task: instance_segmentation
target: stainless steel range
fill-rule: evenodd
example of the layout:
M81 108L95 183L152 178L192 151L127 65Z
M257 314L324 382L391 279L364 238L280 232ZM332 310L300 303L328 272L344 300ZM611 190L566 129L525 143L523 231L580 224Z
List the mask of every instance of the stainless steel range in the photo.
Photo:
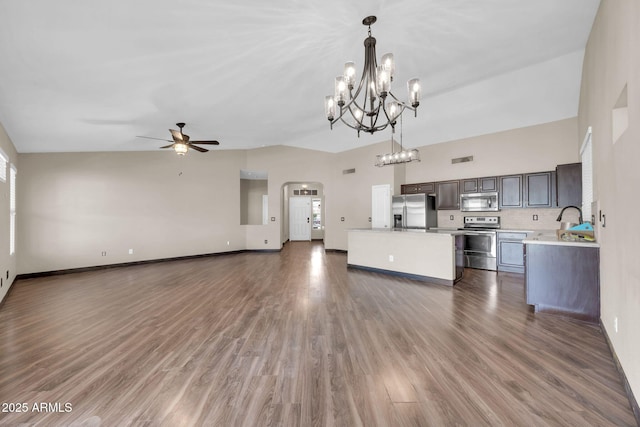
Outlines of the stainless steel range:
M495 271L497 268L497 231L500 227L500 216L464 216L464 228L460 229L465 231L464 236L465 245L464 249L465 267L483 269Z

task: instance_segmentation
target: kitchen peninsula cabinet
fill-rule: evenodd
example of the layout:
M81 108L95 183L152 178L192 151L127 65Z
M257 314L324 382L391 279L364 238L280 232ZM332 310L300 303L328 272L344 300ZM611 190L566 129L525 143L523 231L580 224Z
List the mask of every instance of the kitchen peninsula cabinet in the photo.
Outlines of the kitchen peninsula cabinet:
M437 182L436 185L437 207L438 210L460 210L460 198L459 181L455 181Z
M534 306L535 312L547 312L566 315L587 321L598 322L600 317L599 253L598 244L554 242L537 241L533 239L525 239L525 277L526 299L527 304Z

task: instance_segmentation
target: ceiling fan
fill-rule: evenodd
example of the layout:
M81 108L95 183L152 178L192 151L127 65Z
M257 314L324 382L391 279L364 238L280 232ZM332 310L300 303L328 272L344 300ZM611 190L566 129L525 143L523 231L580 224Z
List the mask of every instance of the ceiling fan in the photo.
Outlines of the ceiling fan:
M142 136L137 137L172 142L172 144L160 147L161 149L168 148L173 148L178 155L185 155L190 148L200 152L206 152L210 150L198 146L193 144L198 144L219 145L219 142L214 140L206 141L207 140L199 141L190 141L190 137L181 131L186 124L181 122L176 124L180 130L168 129L171 133L173 140Z

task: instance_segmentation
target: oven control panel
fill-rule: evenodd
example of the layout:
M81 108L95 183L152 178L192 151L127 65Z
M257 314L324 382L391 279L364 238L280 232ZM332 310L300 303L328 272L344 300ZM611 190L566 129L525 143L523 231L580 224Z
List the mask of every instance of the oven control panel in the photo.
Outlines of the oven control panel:
M465 227L476 227L499 228L500 226L500 216L465 216L464 221Z

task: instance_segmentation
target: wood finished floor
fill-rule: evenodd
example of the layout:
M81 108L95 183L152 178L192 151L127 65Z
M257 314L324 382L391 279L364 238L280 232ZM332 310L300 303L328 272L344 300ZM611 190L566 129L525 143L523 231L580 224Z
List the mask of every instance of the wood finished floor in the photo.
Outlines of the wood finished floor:
M298 426L500 426L609 426L636 425L602 332L597 326L547 315L533 315L524 303L523 276L467 269L464 280L453 288L422 283L402 278L346 268L345 253L325 253L321 243L292 242L279 253L247 253L168 262L17 281L0 311L0 402L28 403L28 413L0 413L0 425L41 425ZM71 403L71 413L32 413L34 402Z

